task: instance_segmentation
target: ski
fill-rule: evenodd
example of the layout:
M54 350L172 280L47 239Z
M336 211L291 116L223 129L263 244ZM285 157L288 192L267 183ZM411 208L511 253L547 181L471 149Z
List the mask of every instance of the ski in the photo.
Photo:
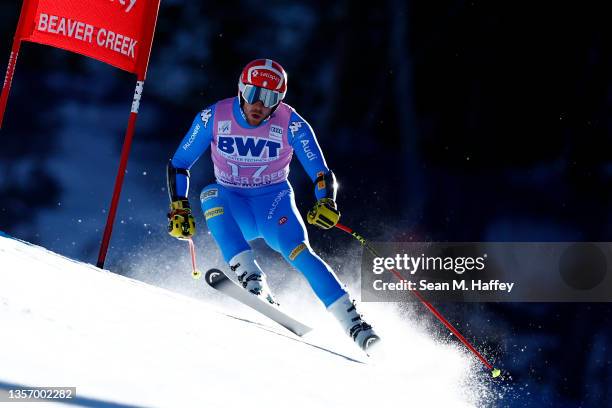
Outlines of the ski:
M225 273L218 269L211 269L206 272L205 277L206 282L213 288L227 295L267 317L300 337L311 331L311 328L296 320L277 307L254 295L246 291L229 278Z

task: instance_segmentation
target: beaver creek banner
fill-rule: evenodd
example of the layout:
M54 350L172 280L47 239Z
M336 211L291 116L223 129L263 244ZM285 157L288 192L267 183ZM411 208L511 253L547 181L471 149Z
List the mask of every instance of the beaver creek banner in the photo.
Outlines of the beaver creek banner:
M91 0L87 1L69 0L25 0L24 5L30 3L21 19L25 19L18 35L22 40L49 45L78 53L107 63L121 69L144 76L150 51L159 2L159 0Z
M19 52L22 41L44 44L88 56L137 75L137 82L119 167L109 213L98 260L98 266L103 267L109 242L130 148L148 64L159 8L160 0L24 0L18 25L15 35L0 99L0 129L3 122L4 114Z

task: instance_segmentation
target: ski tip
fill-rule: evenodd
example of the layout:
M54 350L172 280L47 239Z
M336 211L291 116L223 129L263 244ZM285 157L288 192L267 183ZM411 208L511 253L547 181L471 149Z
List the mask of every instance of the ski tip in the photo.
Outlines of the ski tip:
M501 370L497 368L494 368L491 372L492 378L496 378L500 376L501 374Z
M365 340L362 346L362 348L366 353L369 357L370 356L372 351L379 348L381 341L380 337L376 335L372 335Z
M294 330L292 330L297 336L302 337L306 335L312 331L313 330L312 328L307 326L303 326L298 329Z
M218 269L213 268L213 269L208 270L205 274L205 279L207 283L212 284L213 284L224 277L225 276L223 272Z

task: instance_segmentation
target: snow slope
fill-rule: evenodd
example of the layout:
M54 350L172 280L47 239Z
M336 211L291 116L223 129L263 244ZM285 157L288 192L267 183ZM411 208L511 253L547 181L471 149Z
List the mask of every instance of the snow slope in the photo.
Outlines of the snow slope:
M411 406L444 407L492 406L492 393L480 378L486 376L473 366L473 360L457 347L435 343L422 333L407 334L397 328L397 336L387 336L379 357L370 360L346 340L340 347L323 342L320 333L297 338L264 319L257 322L239 316L240 308L232 309L231 302L211 304L70 260L41 248L0 235L0 394L13 386L76 386L79 405L106 407L140 406L145 407L377 407Z

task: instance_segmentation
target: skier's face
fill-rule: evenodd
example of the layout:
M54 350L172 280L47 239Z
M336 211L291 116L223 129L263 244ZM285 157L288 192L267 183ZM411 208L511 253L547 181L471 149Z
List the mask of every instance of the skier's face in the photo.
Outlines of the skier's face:
M250 104L245 101L243 105L243 110L248 122L250 126L257 126L272 113L272 108L266 108L260 100L253 104Z

